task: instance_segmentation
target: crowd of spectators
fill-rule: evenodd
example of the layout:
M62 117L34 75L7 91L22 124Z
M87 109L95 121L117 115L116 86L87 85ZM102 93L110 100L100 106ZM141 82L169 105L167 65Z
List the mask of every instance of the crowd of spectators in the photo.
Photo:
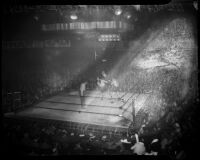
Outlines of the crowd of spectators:
M46 124L38 122L34 122L30 123L30 121L26 122L19 121L15 121L15 122L11 120L4 123L7 148L9 148L8 152L11 152L11 146L13 151L19 155L64 155L79 154L77 155L84 154L99 154L103 155L108 154L131 154L131 151L127 152L125 147L118 136L118 138L113 136L107 135L103 135L91 132L84 131L84 133L80 131L61 127L57 124L51 123L53 124Z
M150 136L157 137L155 138L158 139L159 148L157 145L157 150L159 154L167 155L171 157L173 159L183 159L190 158L187 156L193 155L195 154L197 150L195 144L195 142L198 138L197 132L198 130L198 123L199 119L197 113L196 113L199 101L197 98L196 100L188 102L184 102L179 104L178 103L176 107L168 107L163 115L159 120L160 121L152 121L148 119L148 115L144 116L143 121L140 126L138 130L138 133L141 138L141 142L142 141L146 144L147 144L151 141L148 141L148 137L152 137ZM193 146L192 148L190 147Z

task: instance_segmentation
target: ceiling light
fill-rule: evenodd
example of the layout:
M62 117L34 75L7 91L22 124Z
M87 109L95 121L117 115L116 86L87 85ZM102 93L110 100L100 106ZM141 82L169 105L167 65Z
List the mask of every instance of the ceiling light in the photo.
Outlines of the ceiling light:
M120 7L115 10L115 15L119 15L123 12L122 11Z
M124 16L126 17L124 18L130 19L131 18L131 14L130 13L126 13Z
M127 19L130 19L131 17L131 15L129 13L127 16Z
M69 17L73 20L76 20L78 18L76 14L73 14Z

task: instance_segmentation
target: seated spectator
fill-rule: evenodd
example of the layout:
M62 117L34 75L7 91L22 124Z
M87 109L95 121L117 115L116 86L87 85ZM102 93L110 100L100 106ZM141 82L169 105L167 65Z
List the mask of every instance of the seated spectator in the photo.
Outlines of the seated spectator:
M133 153L139 155L144 155L146 151L144 144L145 143L139 142L139 140L138 136L139 135L135 134L136 139L136 143L131 147L131 150L133 150Z

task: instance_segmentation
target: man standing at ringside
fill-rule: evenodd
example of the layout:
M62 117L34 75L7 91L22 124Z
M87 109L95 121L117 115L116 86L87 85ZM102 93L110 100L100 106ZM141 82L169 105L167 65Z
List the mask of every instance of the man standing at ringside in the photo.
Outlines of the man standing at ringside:
M79 95L80 93L81 106L82 108L86 108L85 105L85 98L84 97L86 89L86 84L87 86L88 82L82 82L80 86Z

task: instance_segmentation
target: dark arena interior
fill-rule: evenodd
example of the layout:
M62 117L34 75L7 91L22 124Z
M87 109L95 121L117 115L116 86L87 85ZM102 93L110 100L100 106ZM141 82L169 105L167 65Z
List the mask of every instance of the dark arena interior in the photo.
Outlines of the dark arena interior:
M3 5L2 10L2 53L1 58L2 94L3 150L6 155L46 156L75 155L125 155L134 156L141 155L145 157L167 157L171 159L186 159L198 152L196 146L198 137L197 132L199 116L197 116L197 107L199 102L198 91L198 62L197 23L198 1L173 1L166 4L150 5Z

